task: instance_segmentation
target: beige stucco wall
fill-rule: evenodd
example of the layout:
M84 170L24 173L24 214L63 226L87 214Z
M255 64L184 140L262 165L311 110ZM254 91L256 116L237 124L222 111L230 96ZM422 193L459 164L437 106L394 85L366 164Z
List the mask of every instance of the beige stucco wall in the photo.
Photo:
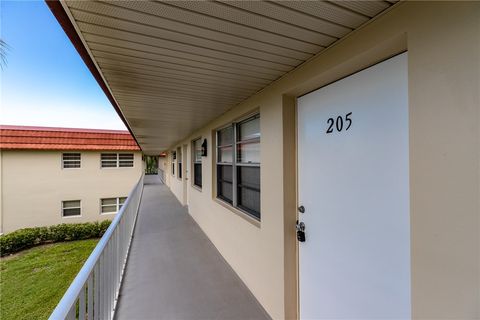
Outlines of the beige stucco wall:
M172 150L179 145L188 144L190 153L190 141L200 136L208 139L209 154L203 161L203 190L196 190L187 180L189 212L229 263L273 318L295 318L297 314L297 264L294 222L296 217L295 110L295 97L306 93L408 49L410 135L412 318L417 319L480 319L480 313L480 99L480 2L404 2L349 36L200 130L170 148ZM255 109L259 109L261 117L261 224L253 223L214 199L213 130ZM169 186L179 199L183 199L183 189L177 178L170 177Z
M172 166L171 168L172 159L171 152L170 152L169 156L168 169L169 167L168 172L169 179L167 184L182 205L187 205L184 201L183 194L183 181L179 179L178 158L178 151L177 154L177 158L175 161L175 173L176 174L172 175ZM184 179L185 175L185 169L184 165L182 165L183 177ZM177 151L177 147L179 147L180 146L176 146L172 151Z
M135 152L134 168L100 168L100 152L86 151L81 151L81 169L62 169L61 163L62 151L17 150L11 151L5 150L1 151L1 186L3 232L7 233L20 228L52 225L62 223L74 223L109 219L113 219L114 214L100 214L100 198L126 197L140 177L143 167L141 152ZM81 217L61 217L61 202L65 200L81 200L82 212Z
M0 150L0 234L4 233L3 232L3 160L3 152L4 151Z

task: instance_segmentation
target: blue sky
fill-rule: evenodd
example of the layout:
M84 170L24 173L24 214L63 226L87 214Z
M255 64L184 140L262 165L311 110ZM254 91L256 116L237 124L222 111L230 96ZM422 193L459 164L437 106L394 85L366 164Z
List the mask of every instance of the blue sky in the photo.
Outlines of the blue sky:
M9 46L7 57L7 65L0 71L1 75L0 87L1 91L0 124L47 126L85 128L126 129L106 97L46 5L43 1L7 1L1 0L1 23L0 36Z

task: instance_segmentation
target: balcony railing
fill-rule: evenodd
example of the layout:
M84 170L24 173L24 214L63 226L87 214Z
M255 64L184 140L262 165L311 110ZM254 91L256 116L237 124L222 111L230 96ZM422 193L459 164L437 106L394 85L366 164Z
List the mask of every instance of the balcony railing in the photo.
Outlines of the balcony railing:
M51 320L76 319L82 320L113 319L119 291L128 255L134 228L143 191L143 185L144 175L140 179L129 195L126 201L115 217L111 224L69 287L50 317Z

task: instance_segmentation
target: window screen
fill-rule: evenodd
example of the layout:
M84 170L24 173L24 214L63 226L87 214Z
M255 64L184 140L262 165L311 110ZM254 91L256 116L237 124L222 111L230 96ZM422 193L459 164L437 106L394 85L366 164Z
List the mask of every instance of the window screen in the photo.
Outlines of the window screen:
M256 116L237 124L237 153L236 157L237 191L237 205L257 218L260 219L260 118Z
M243 121L236 123L230 125L217 131L217 197L241 209L260 221L260 118L258 114Z
M106 199L101 199L101 213L113 213L117 212L117 198L110 198Z
M106 168L117 167L117 162L118 154L114 153L102 153L101 156L101 166L102 168Z
M134 156L132 153L124 154L120 153L122 154L119 154L119 167L133 167L134 165Z
M102 153L101 156L101 167L104 168L129 167L133 167L134 165L134 154L132 153Z
M177 151L178 157L177 161L178 165L178 178L181 179L182 179L182 153L181 148L178 148Z
M109 198L101 199L101 213L104 214L113 213L117 213L121 208L126 200L126 197L120 197L116 198Z
M233 125L229 125L229 126L217 131L217 197L228 202L228 203L233 204L233 147L234 143L233 138Z
M237 182L238 206L243 209L247 211L256 217L260 218L260 167L238 166L237 169Z
M202 143L201 139L197 139L192 142L193 158L193 184L198 187L202 188Z
M81 214L81 201L79 200L70 200L68 201L62 201L62 216L66 217L73 216L80 216Z
M63 153L62 156L62 168L80 168L81 166L81 154L79 153Z
M228 202L233 204L233 187L232 189L233 184L232 165L217 165L217 193L218 197Z

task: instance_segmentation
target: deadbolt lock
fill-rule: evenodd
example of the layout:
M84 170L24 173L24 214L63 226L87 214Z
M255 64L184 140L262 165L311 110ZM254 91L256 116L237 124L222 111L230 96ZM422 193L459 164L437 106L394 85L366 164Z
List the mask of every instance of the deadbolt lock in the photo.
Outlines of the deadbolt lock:
M300 224L297 219L296 228L297 240L300 242L305 242L306 237L305 236L305 226L304 222L300 222Z

